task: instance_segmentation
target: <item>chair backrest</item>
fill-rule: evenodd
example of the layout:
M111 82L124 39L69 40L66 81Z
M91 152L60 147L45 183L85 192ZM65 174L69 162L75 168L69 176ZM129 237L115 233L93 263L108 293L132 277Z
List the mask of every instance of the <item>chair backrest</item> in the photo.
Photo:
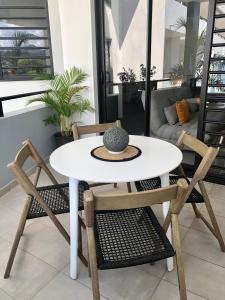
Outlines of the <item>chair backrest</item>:
M156 204L160 204L167 201L171 201L171 205L170 207L169 214L175 214L180 211L180 207L182 207L184 203L183 199L185 194L187 190L187 186L186 180L182 179L177 182L179 183L165 188L135 193L116 194L110 195L94 195L91 190L85 191L84 198L84 204L86 227L92 227L94 223L94 211L103 210L111 210L109 211L117 210L121 210L151 206Z
M196 138L195 138L188 133L184 131L183 131L177 142L177 147L181 149L182 150L184 146L185 146L189 148L201 157L201 161L192 179L195 183L196 184L199 180L203 180L208 172L217 155L219 151L219 146L218 148L210 147L205 144ZM184 173L183 169L181 173Z
M195 138L188 133L184 131L183 131L180 136L177 142L177 147L181 149L182 150L184 146L188 147L201 157L201 160L198 166L192 179L189 184L188 190L185 198L187 200L193 189L197 183L203 180L207 174L217 155L219 151L219 148L209 147L205 144L199 140ZM187 177L184 171L182 166L179 167L179 168L181 175ZM222 143L222 139L221 138L220 143Z
M121 123L120 120L118 120L112 123L97 124L93 125L77 126L77 125L75 122L72 126L72 128L74 140L79 140L81 135L89 134L98 133L98 134L103 133L108 129L114 127L121 127Z
M22 148L18 151L14 160L14 161L8 164L8 168L9 168L16 178L18 182L27 194L33 196L37 196L37 192L36 187L37 186L41 171L43 169L48 176L52 182L54 184L58 184L58 183L46 165L44 161L41 157L38 152L33 145L30 140L25 140L23 144ZM23 167L25 163L30 157L34 162L36 166L36 172L35 177L33 183L23 169Z

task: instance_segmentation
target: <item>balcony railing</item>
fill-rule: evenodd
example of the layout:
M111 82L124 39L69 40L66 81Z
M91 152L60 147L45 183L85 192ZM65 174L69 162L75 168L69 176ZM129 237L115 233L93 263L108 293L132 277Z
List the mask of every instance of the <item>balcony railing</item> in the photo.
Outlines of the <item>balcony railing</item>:
M33 92L20 94L8 96L0 97L0 117L4 117L4 113L2 103L4 101L8 101L16 99L23 98L27 97L34 96L38 95L43 94L50 91L51 90L43 90L41 91Z

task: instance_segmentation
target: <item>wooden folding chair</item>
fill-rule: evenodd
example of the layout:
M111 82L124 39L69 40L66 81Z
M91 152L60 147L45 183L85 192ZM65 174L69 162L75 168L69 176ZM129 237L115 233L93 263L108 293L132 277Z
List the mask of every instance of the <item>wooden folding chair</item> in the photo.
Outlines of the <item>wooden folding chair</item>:
M181 149L182 151L184 147L189 148L201 157L201 161L192 179L190 181L187 177L181 164L179 167L180 176L172 175L170 177L170 184L176 183L179 178L184 178L189 185L185 199L186 203L190 203L192 206L195 214L197 218L201 218L205 224L217 239L219 243L220 247L223 252L225 251L225 246L218 224L214 213L203 181L216 157L220 149L218 148L209 147L202 142L197 139L193 137L187 132L183 131L180 137L177 142L177 147ZM159 178L150 179L138 182L135 183L138 191L149 190L161 187L161 183ZM210 218L211 224L208 222L199 210L196 204L199 203L204 203ZM200 189L201 193L194 187L198 184Z
M14 161L8 165L8 166L27 195L25 203L16 234L8 261L4 276L5 279L9 277L20 239L23 234L26 222L26 220L40 217L49 216L51 220L68 243L70 243L70 237L62 225L58 220L55 215L69 212L69 188L68 184L59 184L48 168L43 160L31 142L28 140L24 142L22 147L17 154ZM36 171L34 181L32 182L24 171L23 166L30 157L36 165ZM41 169L46 173L53 184L52 186L37 187L38 181L41 173ZM82 253L81 226L85 227L80 216L79 218L79 232L78 234L79 238L78 255L84 264L87 266L87 262ZM87 182L79 182L79 209L83 210L83 194L85 190L89 189Z
M72 128L74 140L76 140L80 139L81 135L92 134L99 134L103 133L108 129L115 127L117 127L121 128L121 124L120 120L115 121L117 122L100 124L81 126L77 126L77 124L75 122L72 126ZM96 183L94 184L90 184L90 187L105 185L104 183ZM131 187L131 185L128 181L127 186L128 192L132 192ZM117 186L117 183L114 183L114 188L118 187Z
M176 259L180 294L180 299L185 300L187 299L183 264L181 252L181 247L180 232L178 222L178 214L184 202L184 197L187 191L187 183L181 179L178 184L164 188L138 193L129 193L118 195L95 196L92 191L85 191L84 198L85 221L87 234L89 261L92 281L93 297L94 300L99 300L100 296L98 274L98 269L109 269L133 266L149 263L171 257L176 255ZM162 228L151 208L152 205L161 204L166 201L171 201L169 214L172 226L173 240L174 248L166 237L166 232L168 228L169 224L165 223Z

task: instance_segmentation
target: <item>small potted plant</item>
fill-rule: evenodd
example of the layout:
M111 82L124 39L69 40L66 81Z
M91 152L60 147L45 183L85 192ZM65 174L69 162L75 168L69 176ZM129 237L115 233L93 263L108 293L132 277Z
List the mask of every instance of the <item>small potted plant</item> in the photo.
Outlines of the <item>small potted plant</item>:
M143 63L142 65L141 63L140 68L140 81L144 81L146 80L147 72L146 68ZM154 67L151 67L150 72L150 77L153 77L156 73L156 66L152 66Z
M128 70L123 67L123 71L117 74L121 82L122 83L118 85L119 89L119 93L121 96L123 100L123 102L127 102L128 103L135 97L138 92L138 84L136 81L136 75L133 70L134 69L128 68Z
M43 121L47 124L52 124L57 126L60 128L60 132L55 133L56 145L58 147L73 140L72 131L72 117L75 112L81 114L85 112L93 112L94 110L89 100L84 98L80 93L88 88L81 84L87 79L87 74L80 69L74 67L60 75L56 75L53 79L49 81L49 91L37 98L30 100L28 104L35 102L41 102L46 104L52 110L52 114L46 119Z

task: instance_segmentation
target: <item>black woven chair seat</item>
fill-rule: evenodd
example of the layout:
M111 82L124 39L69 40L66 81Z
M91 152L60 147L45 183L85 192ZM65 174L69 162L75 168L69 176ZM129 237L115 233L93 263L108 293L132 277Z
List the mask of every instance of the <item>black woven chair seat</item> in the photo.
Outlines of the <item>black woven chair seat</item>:
M161 181L159 177L156 177L156 178L140 181L135 182L136 187L138 192L149 190L160 188L161 188ZM204 200L201 194L194 188L191 193L187 201L185 202L190 203L200 203L204 202ZM182 178L186 180L189 184L189 180L183 176L170 175L170 184L176 184L178 180Z
M68 213L70 209L69 206L69 185L68 183L66 184L62 184L40 187L37 188L37 189L39 193L43 198L53 213L54 214L59 214ZM36 218L47 216L47 215L37 200L33 196L32 201L32 203L28 214L27 219L31 219ZM78 188L79 192L79 204L78 208L79 210L83 210L84 206L83 199L83 195L84 191L89 189L89 186L87 182L81 181L79 184Z
M96 246L98 269L106 269L126 267L149 263L174 256L175 252L172 246L166 236L164 231L158 221L150 207L144 207L146 208L141 208L118 211L98 211L95 216L95 226Z

